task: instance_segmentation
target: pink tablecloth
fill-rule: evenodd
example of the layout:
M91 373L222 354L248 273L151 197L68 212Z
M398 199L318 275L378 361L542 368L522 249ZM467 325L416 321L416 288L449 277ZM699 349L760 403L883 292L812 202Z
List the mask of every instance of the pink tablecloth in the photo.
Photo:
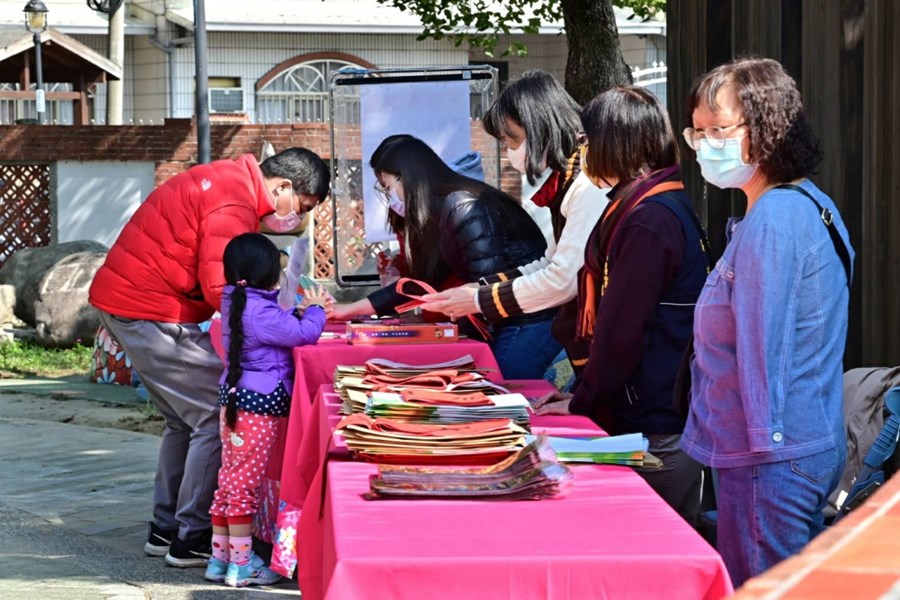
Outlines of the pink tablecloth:
M340 364L357 365L375 357L413 364L427 364L455 359L468 354L472 356L477 366L493 370L487 376L495 380L500 378L499 368L488 345L480 342L465 341L449 344L350 345L343 340L320 340L317 345L294 348L295 374L291 413L274 449L263 488L277 488L277 500L268 511L276 513L275 519L266 519L264 524L271 529L270 538L274 545L272 567L281 574L291 576L296 563L296 537L300 514L311 479L316 473L320 464L320 441L327 441L318 434L318 426L312 404L315 394L321 386L333 382L334 368ZM315 436L304 441L304 435L309 429Z
M305 600L378 599L563 599L719 599L733 592L723 562L715 551L650 489L643 480L627 468L586 465L575 467L575 488L563 499L535 502L413 501L365 501L360 496L377 467L365 463L333 461L327 466L327 491L320 517L315 494L310 494L300 523L300 586Z
M586 598L641 599L656 598L696 600L722 598L733 590L720 556L629 468L587 465L573 466L576 477L574 489L564 498L539 502L407 501L366 501L361 498L376 467L366 463L332 460L314 478L302 513L298 535L300 556L300 586L305 600L357 598L414 599L473 599ZM532 429L556 435L595 435L603 432L587 419L554 416L533 418ZM336 418L337 398L323 386L316 404L318 436L329 436ZM534 383L535 392L542 390L542 383Z

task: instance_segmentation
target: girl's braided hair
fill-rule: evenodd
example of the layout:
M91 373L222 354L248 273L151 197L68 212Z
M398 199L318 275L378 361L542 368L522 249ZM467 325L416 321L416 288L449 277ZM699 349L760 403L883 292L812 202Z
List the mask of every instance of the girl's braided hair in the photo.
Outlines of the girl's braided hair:
M224 252L223 261L226 283L234 286L230 299L228 322L230 333L229 345L227 351L227 372L226 383L228 390L225 418L229 427L234 427L237 415L237 384L242 376L241 355L244 338L243 317L247 296L246 287L264 290L272 290L278 282L281 274L280 254L275 245L264 235L257 233L246 233L233 238L227 245Z

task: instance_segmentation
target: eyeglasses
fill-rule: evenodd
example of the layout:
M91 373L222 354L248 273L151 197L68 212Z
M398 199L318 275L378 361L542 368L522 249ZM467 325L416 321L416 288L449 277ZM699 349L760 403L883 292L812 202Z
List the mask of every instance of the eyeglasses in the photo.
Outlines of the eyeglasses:
M688 146L695 151L699 149L701 139L705 138L712 148L720 149L724 147L727 139L727 132L741 126L746 125L742 121L741 123L725 127L711 126L701 130L694 129L693 127L688 127L683 130L683 136Z
M290 187L290 207L298 216L302 217L313 210L321 201L315 197L297 193L295 188L292 184ZM279 194L279 187L271 192L277 209ZM295 199L298 209L294 211Z
M299 204L300 210L298 214L302 216L313 211L321 202L323 200L317 197L301 194L295 194L299 200Z
M381 181L376 179L374 186L374 188L380 200L387 206L390 201L390 193L400 181L400 177L399 176L394 179L394 181L385 186Z

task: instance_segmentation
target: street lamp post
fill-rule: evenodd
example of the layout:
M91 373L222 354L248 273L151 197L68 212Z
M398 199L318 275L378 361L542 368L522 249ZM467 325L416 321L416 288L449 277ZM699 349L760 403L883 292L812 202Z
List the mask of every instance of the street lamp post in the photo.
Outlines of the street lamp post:
M24 9L26 29L33 34L33 39L35 47L36 87L36 107L38 123L44 123L45 101L43 83L41 44L41 34L48 28L47 7L41 0L29 0Z
M194 14L195 75L195 95L197 129L198 163L203 164L211 162L210 122L209 113L207 39L205 9L205 0L193 0Z

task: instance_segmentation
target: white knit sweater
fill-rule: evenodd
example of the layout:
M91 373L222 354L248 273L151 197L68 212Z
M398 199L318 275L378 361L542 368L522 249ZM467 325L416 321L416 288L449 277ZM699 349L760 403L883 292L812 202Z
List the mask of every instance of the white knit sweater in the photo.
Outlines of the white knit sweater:
M566 221L558 242L549 244L545 257L518 268L522 275L512 280L512 292L520 313L531 313L563 304L575 297L577 293L577 274L583 264L585 247L589 236L608 203L607 194L610 188L598 189L583 172L577 176L564 197L560 209ZM482 313L487 307L481 306ZM507 305L503 310L509 312Z

